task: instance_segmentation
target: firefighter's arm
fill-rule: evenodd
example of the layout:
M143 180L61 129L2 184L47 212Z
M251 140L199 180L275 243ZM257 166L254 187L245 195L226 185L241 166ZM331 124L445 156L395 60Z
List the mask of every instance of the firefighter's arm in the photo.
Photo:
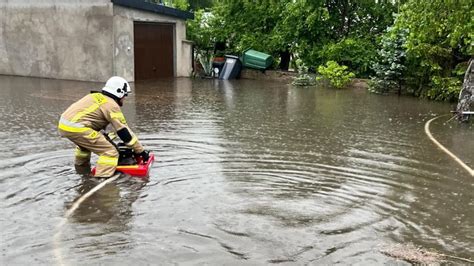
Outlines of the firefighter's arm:
M144 149L133 132L128 127L124 116L119 107L114 107L106 111L106 115L107 119L115 130L118 136L125 144L133 149L135 153L143 153Z

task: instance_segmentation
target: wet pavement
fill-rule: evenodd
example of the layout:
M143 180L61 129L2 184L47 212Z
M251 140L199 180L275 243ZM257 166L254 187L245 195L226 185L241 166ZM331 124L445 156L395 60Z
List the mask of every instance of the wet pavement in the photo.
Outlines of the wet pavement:
M74 201L97 184L76 173L73 164L73 145L57 135L56 126L59 115L73 102L91 90L100 89L102 84L94 83L4 76L0 76L0 206L1 265L47 264L94 265L198 264L227 265L243 264L258 265L384 264L398 262L380 252L383 247L399 243L410 243L442 253L474 259L474 179L427 138L424 132L424 122L438 115L449 113L453 106L446 103L430 102L409 97L371 95L364 90L335 90L323 88L297 88L280 83L249 80L230 81L179 79L137 83L123 110L131 127L144 145L155 153L156 157L148 183L127 177L108 185L85 201L63 225L65 212ZM455 122L444 123L449 115L431 123L432 134L470 167L474 167L474 125L460 125Z

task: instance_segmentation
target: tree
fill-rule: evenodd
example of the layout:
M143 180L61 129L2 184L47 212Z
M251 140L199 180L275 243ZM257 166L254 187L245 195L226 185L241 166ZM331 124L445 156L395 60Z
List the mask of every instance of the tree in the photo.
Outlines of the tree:
M152 3L153 3L167 6L182 10L187 10L189 9L189 5L188 0L145 0Z
M404 29L389 27L386 33L381 40L381 47L378 53L378 62L374 64L375 77L373 77L370 83L370 90L379 93L385 93L393 89L397 89L399 94L401 95L402 77L406 68L405 64L406 52L404 45L405 44L408 31Z
M351 36L352 37L365 37L368 39L372 39L383 32L387 26L393 23L392 13L395 12L395 4L389 0L381 0L377 1L371 0L360 0L356 1L352 0L326 0L324 5L329 13L329 17L328 22L331 28L332 39L337 40Z
M429 71L433 71L441 74L443 73L449 75L454 66L469 59L469 55L473 53L474 33L474 5L472 1L455 1L433 0L412 0L405 4L402 8L399 19L397 19L395 26L409 30L406 42L406 46L410 57L419 59L420 66L429 68Z
M337 42L331 42L323 46L319 52L319 57L322 62L335 61L343 65L347 66L360 77L367 77L371 74L372 66L375 60L377 54L375 46L370 39L362 38L353 38L349 37Z
M288 41L283 39L279 31L278 23L282 20L285 7L289 0L262 0L258 1L238 0L233 1L225 1L217 2L212 9L212 13L215 21L211 24L215 27L216 40L226 42L230 50L236 53L241 53L250 48L270 54L278 58L282 55L288 55Z
M280 30L284 40L290 41L292 51L302 59L306 65L314 67L331 60L346 65L360 76L367 76L370 70L370 66L376 54L376 38L383 33L384 29L393 23L392 13L396 10L396 6L390 1L382 1L362 0L358 1L342 0L299 0L287 4L284 18L280 25L282 25Z
M411 0L401 6L400 13L393 26L394 30L407 32L406 39L403 44L406 51L406 59L403 67L407 68L404 80L408 90L417 95L439 100L456 100L459 93L461 81L467 62L473 53L474 33L474 5L472 1L417 0ZM396 57L391 59L397 61ZM392 56L397 57L394 53ZM389 60L387 58L381 60Z
M328 79L330 84L335 88L339 89L345 87L351 80L355 75L354 73L347 71L348 67L343 65L339 65L336 61L328 61L324 66L322 65L318 67L318 71L324 78ZM318 79L322 79L319 76Z
M202 9L208 9L212 7L214 3L214 0L189 0L189 9L192 11L196 11Z
M210 76L212 68L213 46L216 40L214 31L216 27L211 27L213 17L212 13L207 12L202 9L194 13L195 17L194 20L187 21L187 39L194 41L194 50L196 57L199 61L203 68L205 75Z

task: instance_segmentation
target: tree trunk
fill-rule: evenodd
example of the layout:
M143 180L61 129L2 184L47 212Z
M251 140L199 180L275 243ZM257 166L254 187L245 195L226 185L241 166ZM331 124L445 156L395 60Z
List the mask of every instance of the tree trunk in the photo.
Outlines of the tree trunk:
M290 59L290 53L288 49L284 50L286 51L281 51L280 54L280 62L279 67L281 70L288 71L289 67Z

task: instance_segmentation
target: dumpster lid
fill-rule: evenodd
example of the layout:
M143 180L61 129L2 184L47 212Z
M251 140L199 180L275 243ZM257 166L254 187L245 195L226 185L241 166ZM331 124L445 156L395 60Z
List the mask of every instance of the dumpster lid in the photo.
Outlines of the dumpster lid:
M225 55L225 58L239 59L239 57L238 56L230 55Z

